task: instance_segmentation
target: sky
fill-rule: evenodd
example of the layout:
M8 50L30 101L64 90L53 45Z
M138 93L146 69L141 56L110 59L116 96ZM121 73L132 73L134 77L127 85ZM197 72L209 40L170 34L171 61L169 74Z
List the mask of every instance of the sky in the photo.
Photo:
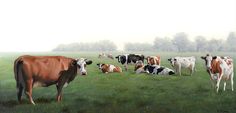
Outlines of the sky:
M189 38L193 40L195 36L202 35L209 39L214 38L226 38L230 32L236 32L236 0L0 0L0 52L39 52L50 51L60 44L66 44L78 42L95 42L101 40L110 40L116 43L118 49L122 49L124 43L130 42L153 43L155 37L172 37L179 32L184 32L188 34Z

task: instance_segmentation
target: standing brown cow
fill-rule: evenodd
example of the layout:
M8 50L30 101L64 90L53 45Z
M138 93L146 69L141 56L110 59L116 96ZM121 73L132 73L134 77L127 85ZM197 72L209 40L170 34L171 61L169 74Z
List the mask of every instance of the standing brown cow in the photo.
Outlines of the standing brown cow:
M29 99L32 104L35 104L32 97L32 88L35 87L46 87L51 85L56 84L57 90L58 91L57 96L57 102L61 101L62 97L62 90L63 86L65 86L74 79L77 74L77 70L81 75L86 75L87 73L85 69L86 65L90 65L93 61L82 58L78 59L69 58L61 56L34 56L24 55L26 56L21 56L16 59L14 63L14 70L17 89L17 93L18 101L21 102L21 98L23 91L23 89L26 95Z

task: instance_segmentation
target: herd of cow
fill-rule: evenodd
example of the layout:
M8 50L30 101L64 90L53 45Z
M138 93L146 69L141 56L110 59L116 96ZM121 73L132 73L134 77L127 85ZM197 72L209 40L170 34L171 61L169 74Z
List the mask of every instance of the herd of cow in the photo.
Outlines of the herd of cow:
M17 89L17 98L20 103L23 91L28 98L31 103L35 104L32 97L32 87L46 87L51 85L56 84L57 90L57 100L58 102L62 100L62 88L68 85L75 77L78 73L81 75L87 75L86 66L92 64L92 61L84 58L75 59L62 56L33 56L25 55L17 58L14 63L14 70ZM138 54L126 54L122 55L119 55L115 57L124 67L127 72L128 64L135 64L134 69L135 73L146 73L158 75L172 75L176 73L181 74L181 69L186 68L190 70L190 75L192 75L195 70L195 65L196 57L174 57L167 59L170 63L174 70L167 67L161 66L161 58L158 56L152 56L144 57L144 55ZM210 80L212 81L212 85L215 87L217 92L218 92L221 80L224 80L224 92L226 85L226 81L229 80L231 81L231 85L232 91L234 90L233 85L233 78L234 74L233 67L233 59L229 57L212 56L208 54L205 56L200 57L205 61L206 69L210 76ZM110 64L97 63L97 65L103 73L117 72L121 73L123 68ZM111 54L99 54L99 58L106 57L114 59ZM146 60L147 64L143 65Z

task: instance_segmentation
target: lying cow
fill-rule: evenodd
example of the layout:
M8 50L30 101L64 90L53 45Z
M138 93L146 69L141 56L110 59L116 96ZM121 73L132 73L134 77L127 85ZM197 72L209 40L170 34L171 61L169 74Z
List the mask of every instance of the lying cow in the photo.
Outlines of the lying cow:
M212 57L212 56L208 54L205 56L200 57L205 61L206 69L210 76L210 78L213 84L213 86L216 85L216 90L218 93L220 83L222 78L224 82L224 90L225 92L226 85L226 81L229 80L231 81L231 85L232 91L234 90L233 85L233 78L234 74L233 69L233 59L229 57L222 57L216 56ZM214 80L217 83L215 84L214 85Z
M97 65L102 72L105 73L109 73L116 72L121 73L122 71L122 69L120 67L109 64L102 64L98 63Z
M136 62L134 70L136 73L136 74L145 73L147 72L144 70L144 63L140 60Z
M111 54L100 53L98 57L99 58L107 58L114 59L113 55Z
M160 56L148 56L146 59L148 64L153 65L160 65L161 64L161 60Z
M193 57L175 57L168 59L175 70L177 74L178 72L181 77L181 68L186 68L190 70L190 75L192 75L195 69L195 61L196 61L195 57L191 56Z
M87 73L86 68L85 70L86 65L90 65L93 61L82 58L78 59L69 58L61 56L32 56L24 55L26 56L21 56L16 59L14 63L14 70L17 89L17 97L19 102L21 102L21 99L23 91L29 99L31 103L35 105L35 104L32 97L32 88L35 87L41 87L39 86L46 87L55 84L56 84L57 90L57 100L58 102L62 100L62 88L68 84L74 79L78 72L82 75L86 75Z
M122 55L119 55L114 58L118 59L118 62L122 64L123 65L124 65L126 72L128 69L128 64L135 64L137 61L142 60L140 61L144 62L144 55L136 54L126 54Z
M157 65L145 65L144 67L144 71L148 72L147 73L159 75L172 75L176 73L171 69L166 67L165 67Z

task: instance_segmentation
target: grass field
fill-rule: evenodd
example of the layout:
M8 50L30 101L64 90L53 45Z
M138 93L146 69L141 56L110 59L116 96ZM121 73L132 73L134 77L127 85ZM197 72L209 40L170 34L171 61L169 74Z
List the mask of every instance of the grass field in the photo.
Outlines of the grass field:
M104 74L99 71L96 65L98 63L110 63L121 66L116 60L104 59L97 59L98 53L28 53L26 54L39 55L61 55L75 58L80 57L85 57L93 60L93 64L88 66L87 65L88 76L77 76L67 87L63 89L63 100L59 103L56 102L56 89L55 84L49 87L35 88L33 90L33 97L36 103L36 106L31 105L25 95L23 97L23 104L18 104L16 96L16 85L13 72L13 63L15 58L25 53L0 53L0 113L128 113L204 113L236 113L236 91L232 92L231 89L230 84L227 84L225 93L222 91L223 87L222 83L218 95L212 87L211 88L209 77L205 70L204 63L200 58L201 55L205 55L205 53L142 53L145 55L153 55L157 54L161 55L162 60L161 64L170 68L170 64L166 60L173 56L196 56L197 60L196 64L197 72L195 72L193 76L189 76L189 72L184 69L183 76L153 76L145 74L136 75L133 71L133 66L129 66L129 70L120 74L113 73L111 74ZM228 55L236 59L236 53L216 53L219 55Z

